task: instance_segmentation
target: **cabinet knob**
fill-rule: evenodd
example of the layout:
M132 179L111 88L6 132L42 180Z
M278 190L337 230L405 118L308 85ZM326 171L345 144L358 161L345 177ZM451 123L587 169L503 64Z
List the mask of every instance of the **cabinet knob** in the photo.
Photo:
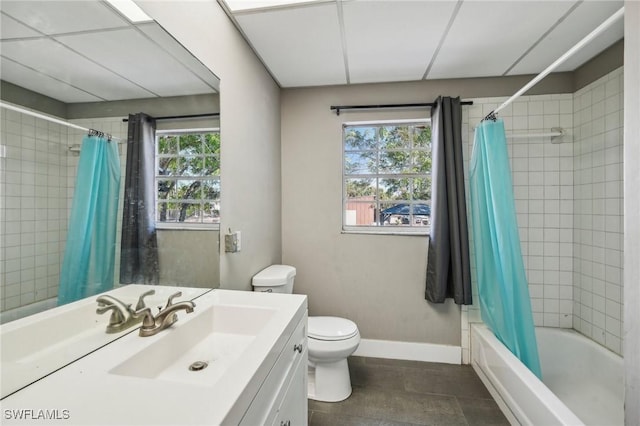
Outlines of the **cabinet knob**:
M294 351L297 351L298 353L302 353L303 349L303 345L301 344L297 344L295 345L294 346Z

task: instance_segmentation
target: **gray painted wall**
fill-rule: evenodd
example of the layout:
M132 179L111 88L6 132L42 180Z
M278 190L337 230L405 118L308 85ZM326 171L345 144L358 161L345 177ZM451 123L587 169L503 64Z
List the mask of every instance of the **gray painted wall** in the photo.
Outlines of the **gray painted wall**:
M616 69L624 65L624 39L615 43L604 51L587 62L573 72L574 76L574 87L576 91Z
M157 231L159 263L160 264L159 279L161 285L175 285L189 287L210 288L219 286L218 240L219 236L219 231L185 230L175 230L161 229Z
M142 112L155 117L209 113L220 113L219 94L205 94L203 95L177 96L173 97L155 98L100 102L79 103L67 104L67 119L75 119L101 117L128 116L128 114Z
M173 2L139 1L141 7L220 78L220 105L223 116L221 128L222 148L221 184L222 188L221 211L221 230L242 230L242 252L230 254L221 252L220 259L221 288L249 290L251 277L261 269L281 260L281 193L280 170L280 90L261 63L221 8L216 2Z
M450 302L440 306L426 302L423 297L427 254L427 237L349 234L341 233L342 192L342 123L352 121L426 117L429 111L344 112L338 117L328 109L333 105L429 102L442 95L470 98L510 96L534 76L515 76L496 78L464 79L290 89L282 90L282 194L283 263L295 266L298 272L295 291L309 295L310 315L337 315L352 319L357 323L364 338L455 345L460 345L460 308ZM527 94L574 93L574 73L559 73L550 75Z
M31 91L3 80L0 80L0 98L4 101L19 105L38 111L58 117L62 118L66 118L66 104L62 102L36 92Z
M5 81L0 81L0 98L5 101L68 120L90 118L116 117L120 116L125 117L130 113L144 112L152 116L165 116L184 115L220 112L219 95L215 94L194 95L114 101L79 103L65 103L60 101Z
M640 309L640 262L640 193L640 168L637 164L640 154L640 72L640 1L625 1L625 25L624 122L624 156L625 160L624 177L624 228L625 232L624 245L624 284L624 349L625 371L625 425L640 425Z

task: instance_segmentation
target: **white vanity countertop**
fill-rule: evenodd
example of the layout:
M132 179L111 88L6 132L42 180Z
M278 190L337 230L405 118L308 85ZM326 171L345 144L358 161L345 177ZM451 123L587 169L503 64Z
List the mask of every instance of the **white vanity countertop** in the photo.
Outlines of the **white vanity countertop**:
M214 290L196 299L195 313L178 312L179 322L154 336L140 337L137 332L131 333L0 401L2 424L46 424L110 425L121 424L170 425L238 424L297 324L306 315L307 303L306 296L223 290ZM187 357L210 353L213 345L216 355L206 369L196 372L186 369L193 360L180 358L183 354ZM215 339L198 341L211 323L227 322L221 333L215 330L209 331ZM164 359L173 367L154 367ZM43 421L41 416L51 416L60 420ZM204 350L193 342L210 346ZM21 415L29 417L22 420L15 418ZM260 330L251 334L256 327Z
M170 295L179 291L183 293L179 300L190 300L212 290L205 288L184 288L131 284L18 320L7 323L0 326L0 340L1 344L0 359L1 380L0 385L0 399L16 391L97 349L116 340L129 333L140 325L110 335L105 332L110 316L109 312L102 315L95 314L97 306L96 299L103 294L108 294L117 298L123 302L135 306L140 295L149 290L154 290L155 294L146 296L145 301L151 307L164 304Z

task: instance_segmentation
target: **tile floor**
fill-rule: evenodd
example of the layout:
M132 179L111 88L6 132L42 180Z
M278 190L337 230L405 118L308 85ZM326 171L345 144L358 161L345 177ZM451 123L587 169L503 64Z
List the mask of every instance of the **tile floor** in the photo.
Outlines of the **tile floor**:
M353 392L349 399L339 403L325 403L309 400L309 425L314 426L328 425L351 426L448 425L510 425L470 365L457 365L358 357L349 357L349 363Z

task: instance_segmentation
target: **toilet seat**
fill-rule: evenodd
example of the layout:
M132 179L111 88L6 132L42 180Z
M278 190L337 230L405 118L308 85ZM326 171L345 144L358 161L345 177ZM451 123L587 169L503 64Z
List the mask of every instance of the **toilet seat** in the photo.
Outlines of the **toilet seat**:
M308 337L312 339L327 341L335 341L346 340L351 338L358 334L358 329L356 324L348 319L336 317L322 316L318 317L308 317Z

